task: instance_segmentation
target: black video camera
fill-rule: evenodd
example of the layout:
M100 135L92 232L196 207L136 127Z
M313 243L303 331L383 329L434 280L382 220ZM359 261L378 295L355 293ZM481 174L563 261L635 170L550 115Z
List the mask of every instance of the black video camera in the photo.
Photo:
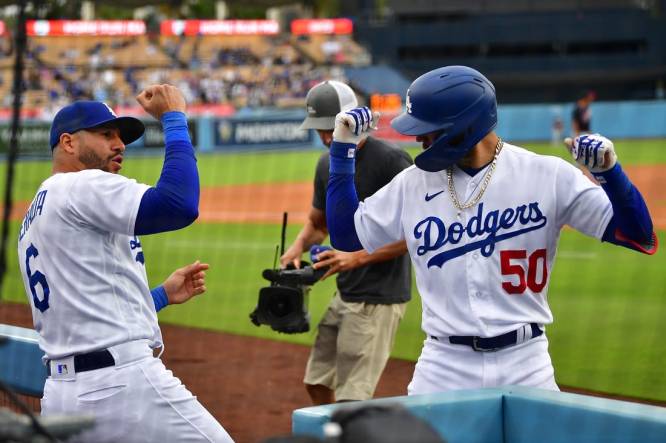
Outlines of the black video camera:
M309 331L309 323L308 300L310 286L317 282L325 273L325 269L316 270L306 262L302 262L303 267L297 269L291 264L285 269L265 269L262 273L262 277L271 282L271 285L260 289L257 308L250 315L251 321L258 326L265 324L270 326L273 330L284 333L303 333Z
M284 269L265 269L262 273L262 277L271 282L269 287L260 288L258 304L250 316L251 322L257 326L264 324L268 325L275 331L288 334L309 332L309 324L308 299L310 287L318 281L327 272L325 268L315 270L308 262L302 261L301 268L295 268L292 263ZM285 211L283 218L280 254L284 254L284 249L287 220L287 214ZM274 268L277 261L277 249L274 264Z

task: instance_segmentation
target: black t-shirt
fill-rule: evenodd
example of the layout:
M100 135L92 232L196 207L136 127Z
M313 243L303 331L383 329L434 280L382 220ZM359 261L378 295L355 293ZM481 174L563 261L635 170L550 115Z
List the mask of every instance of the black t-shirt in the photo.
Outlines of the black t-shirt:
M411 269L409 255L405 255L345 272L340 272L337 277L337 286L342 299L349 302L364 302L378 304L391 304L409 301L411 297ZM368 137L365 143L356 154L356 163L355 184L358 196L361 201L370 196L392 180L394 176L413 163L409 155L397 146L373 137ZM325 212L326 208L326 191L329 175L329 151L323 153L318 162L314 182L313 206Z
M572 115L572 118L576 123L580 132L587 132L590 130L591 114L589 107L589 105L582 105L577 103L574 108Z

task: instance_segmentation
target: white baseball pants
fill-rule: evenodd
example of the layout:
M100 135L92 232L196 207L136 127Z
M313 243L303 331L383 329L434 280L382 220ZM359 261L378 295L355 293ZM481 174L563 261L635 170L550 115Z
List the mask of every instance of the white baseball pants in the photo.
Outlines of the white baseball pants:
M545 334L520 344L493 352L478 352L468 346L450 344L447 339L426 338L422 351L415 368L413 378L408 387L408 395L428 394L460 389L473 389L517 385L559 391L554 376L554 371L548 351L548 341Z
M158 358L153 357L152 351L144 342L133 342L109 348L116 362L115 366L63 376L52 376L47 379L41 404L43 415L94 415L96 422L94 428L83 432L67 441L76 442L129 442L133 443L202 442L233 442L228 433Z

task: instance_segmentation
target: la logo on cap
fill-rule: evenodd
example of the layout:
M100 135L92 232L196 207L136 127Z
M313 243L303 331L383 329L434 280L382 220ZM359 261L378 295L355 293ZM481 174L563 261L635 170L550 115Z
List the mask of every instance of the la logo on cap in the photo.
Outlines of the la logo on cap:
M316 112L315 108L309 105L308 105L307 109L309 114L315 115L316 113Z
M110 106L107 105L109 104L103 103L104 105L109 111L113 116L117 118L117 115L116 114Z
M408 89L406 96L406 108L408 113L411 114L412 112L412 105L410 100L409 91Z

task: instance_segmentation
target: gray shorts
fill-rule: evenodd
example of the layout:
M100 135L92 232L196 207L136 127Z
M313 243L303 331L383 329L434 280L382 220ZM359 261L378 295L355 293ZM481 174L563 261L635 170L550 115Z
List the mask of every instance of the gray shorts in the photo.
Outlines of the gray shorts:
M380 304L352 303L343 301L337 291L318 326L318 333L307 364L304 383L311 385L324 385L335 391L336 401L347 400L364 400L372 398L377 384L389 357L399 323L403 317L406 309L406 303L384 305Z

